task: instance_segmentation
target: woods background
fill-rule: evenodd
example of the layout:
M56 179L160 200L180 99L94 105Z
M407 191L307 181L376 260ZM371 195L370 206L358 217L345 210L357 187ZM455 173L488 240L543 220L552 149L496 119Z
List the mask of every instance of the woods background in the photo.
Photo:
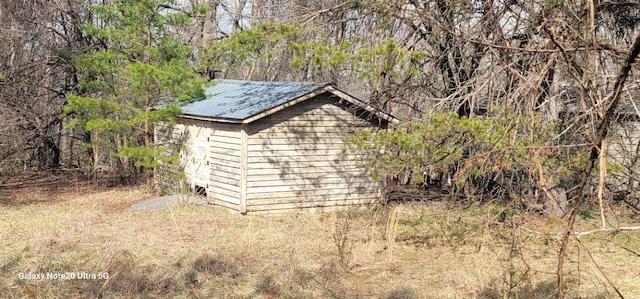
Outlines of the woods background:
M155 94L143 105L138 99L121 97L135 87L131 80L122 83L86 66L97 62L96 53L127 53L117 59L153 63L149 49L167 49L167 44L155 42L169 37L190 48L178 54L187 68L174 71L183 74L194 73L205 81L217 78L330 82L414 125L393 137L381 138L395 149L396 166L379 169L405 183L443 180L443 176L453 176L459 190L472 193L478 188L509 196L516 190L547 193L556 186L569 190L597 188L599 149L615 143L608 176L618 177L611 195L639 187L635 177L638 146L635 128L639 113L634 100L638 93L637 44L640 5L632 2L608 1L275 1L137 1L128 8L116 1L4 1L0 9L2 38L0 45L0 165L1 173L60 168L81 170L87 173L106 171L132 177L141 172L140 155L122 153L127 146L148 144L149 128L135 122L140 130L108 130L104 124L89 127L78 125L78 119L125 117L105 107L99 116L69 105L69 97L84 97L107 101L106 89L86 88L89 82L105 82L123 89L108 91L119 103L147 111L150 105L177 94L172 90ZM127 10L136 5L147 5L147 14L156 16L183 15L181 24L168 20L135 29L128 20ZM149 32L149 45L133 55L126 44L113 42L118 37L96 34L97 29L122 34L121 39L131 38L137 29L142 41ZM450 123L449 111L465 117L465 122ZM113 64L114 69L128 67L121 61ZM114 7L109 18L104 7ZM403 153L418 159L401 159ZM138 97L150 96L148 89Z
M163 153L152 145L152 124L180 113L176 108L156 112L156 104L168 99L187 100L202 96L201 84L216 78L259 80L329 82L363 100L385 110L405 121L392 132L352 136L356 150L372 159L369 165L374 175L425 191L435 186L440 194L480 201L496 201L508 207L567 217L567 230L559 237L557 297L563 297L563 259L578 212L586 206L599 208L605 230L604 207L613 201L624 201L630 209L638 210L640 142L639 76L637 58L640 52L640 5L635 1L599 0L434 0L430 1L326 0L135 0L1 0L0 13L0 174L7 176L22 172L49 170L75 171L87 175L115 174L127 181L149 173Z

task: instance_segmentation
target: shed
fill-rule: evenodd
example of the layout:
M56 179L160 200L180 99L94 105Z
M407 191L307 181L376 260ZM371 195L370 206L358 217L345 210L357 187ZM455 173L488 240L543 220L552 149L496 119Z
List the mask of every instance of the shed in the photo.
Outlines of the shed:
M628 192L632 190L638 190L640 187L640 181L637 176L640 171L640 160L637 158L640 151L640 112L635 104L632 102L617 112L616 118L611 127L607 140L607 156L608 162L613 168L607 175L607 188L614 193L623 192Z
M390 115L378 110L330 85L304 82L267 82L228 80L221 80L206 89L206 98L183 105L182 113L172 125L165 124L156 127L156 143L160 145L185 144L180 151L180 165L165 165L159 171L165 171L170 167L183 167L185 176L183 183L206 195L208 202L244 213L265 212L298 209L324 209L342 206L373 203L382 197L382 184L373 180L357 156L347 150L346 135L362 129L373 130L385 130L390 122L398 122ZM175 185L176 180L166 180L161 174L159 181L165 185Z

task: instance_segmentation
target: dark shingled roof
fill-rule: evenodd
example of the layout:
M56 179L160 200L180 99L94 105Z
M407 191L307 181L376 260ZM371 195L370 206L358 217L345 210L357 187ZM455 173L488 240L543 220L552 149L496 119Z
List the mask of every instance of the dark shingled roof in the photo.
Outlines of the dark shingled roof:
M189 103L182 106L183 114L188 115L235 120L243 120L260 113L286 103L290 101L313 92L328 85L306 82L265 82L251 81L229 80L219 80L212 86L206 88L206 98Z

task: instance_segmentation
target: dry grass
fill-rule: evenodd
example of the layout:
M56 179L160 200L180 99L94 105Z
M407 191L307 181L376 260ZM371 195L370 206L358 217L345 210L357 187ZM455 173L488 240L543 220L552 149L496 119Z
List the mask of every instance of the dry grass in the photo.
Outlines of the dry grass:
M0 205L0 298L118 297L289 298L499 298L545 298L554 292L554 278L557 238L563 224L560 220L550 221L530 216L509 215L504 222L487 220L501 218L496 207L487 205L464 210L439 204L431 204L319 214L304 213L273 216L241 216L220 208L196 206L179 206L160 212L123 212L124 207L151 195L139 187L127 187L90 193L69 191L52 199L29 200L27 193L22 204ZM597 234L573 243L569 259L568 296L578 298L603 298L615 296L611 283L627 297L640 297L640 273L637 256L625 249L640 251L639 233L604 238ZM66 272L109 273L109 279L37 280L19 279L19 273L62 273ZM584 218L579 225L581 229L589 229L598 219Z

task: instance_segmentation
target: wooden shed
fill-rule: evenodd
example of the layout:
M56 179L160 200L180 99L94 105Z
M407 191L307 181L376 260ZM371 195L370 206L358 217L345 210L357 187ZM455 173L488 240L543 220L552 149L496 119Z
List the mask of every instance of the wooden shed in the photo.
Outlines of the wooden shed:
M169 167L181 167L187 177L182 183L206 195L208 202L245 213L276 211L295 209L323 209L341 206L371 203L381 199L382 184L373 180L357 156L348 151L345 136L361 129L375 130L386 129L390 122L398 122L395 118L370 106L330 85L301 82L268 82L221 80L206 89L207 98L183 105L183 114L171 125L157 126L156 131L156 142L161 145L184 144L180 152L180 165L164 165L165 170ZM161 184L174 185L176 180L165 180L166 176L159 175Z
M640 161L637 156L640 152L640 113L634 105L630 104L625 108L621 109L616 115L616 119L612 124L607 140L607 156L608 164L614 168L607 173L607 188L613 192L636 190L640 189L640 182L638 175L640 172Z

